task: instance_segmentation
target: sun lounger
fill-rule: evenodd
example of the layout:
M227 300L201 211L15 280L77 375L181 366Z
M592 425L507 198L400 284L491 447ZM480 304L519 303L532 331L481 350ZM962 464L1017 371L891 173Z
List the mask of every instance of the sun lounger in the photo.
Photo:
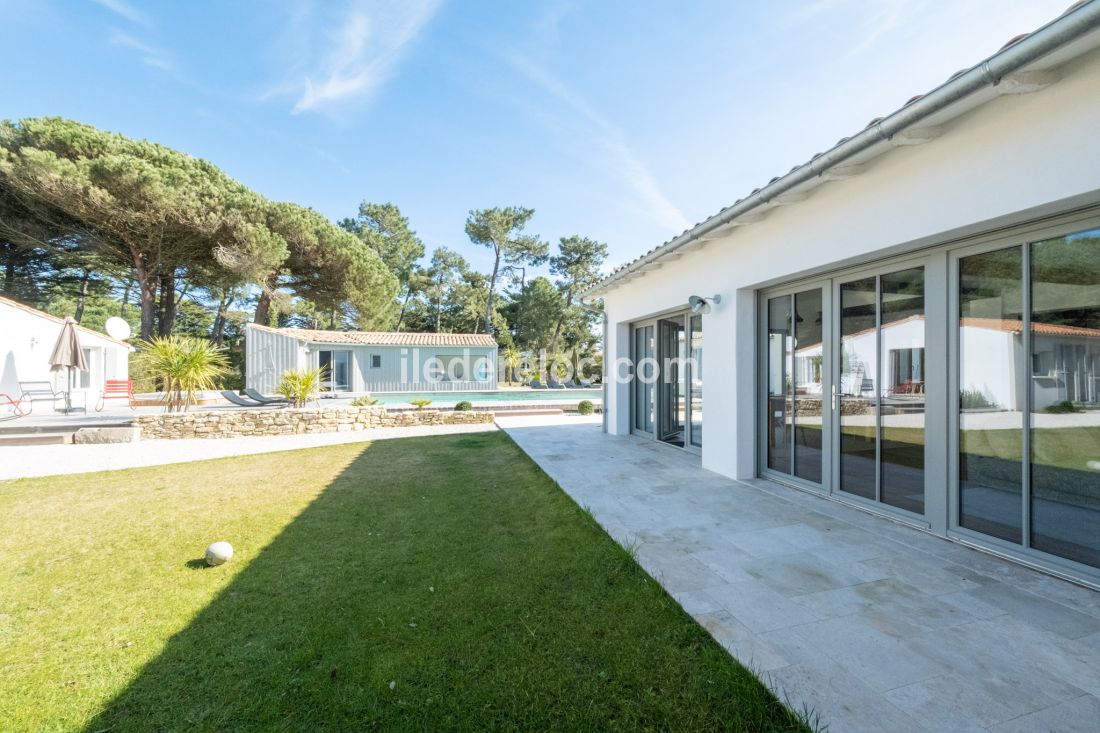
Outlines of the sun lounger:
M34 381L30 382L19 382L21 393L18 401L22 403L26 402L28 406L24 412L28 414L33 410L33 403L37 401L49 401L55 404L59 400L65 400L65 393L61 391L55 391L52 384L48 381Z
M0 420L5 419L12 419L24 416L29 413L29 408L24 408L22 399L16 400L6 393L0 393L0 408L9 407L12 409L12 414L6 416L0 415Z
M533 389L547 389L548 387L539 380L534 378L530 383L530 387Z
M286 405L289 401L283 397L269 397L252 388L245 388L243 391L246 396L262 404L271 405Z
M261 407L268 407L271 405L266 405L262 403L253 401L240 396L240 395L233 391L229 390L222 390L220 393L225 399L236 406L252 408Z

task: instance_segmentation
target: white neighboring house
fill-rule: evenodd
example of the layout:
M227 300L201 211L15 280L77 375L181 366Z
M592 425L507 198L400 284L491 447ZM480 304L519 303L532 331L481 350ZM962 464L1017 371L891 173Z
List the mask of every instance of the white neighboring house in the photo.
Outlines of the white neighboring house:
M48 360L62 327L63 319L0 296L0 391L18 400L21 392L19 382L49 381L57 391L65 391L66 370L51 372ZM72 371L73 405L94 409L107 379L127 379L130 345L88 328L78 326L79 337L89 368L88 372Z
M490 334L368 332L276 328L250 324L245 332L245 355L246 387L272 394L285 371L325 367L327 372L327 389L335 393L484 391L497 389L497 343Z

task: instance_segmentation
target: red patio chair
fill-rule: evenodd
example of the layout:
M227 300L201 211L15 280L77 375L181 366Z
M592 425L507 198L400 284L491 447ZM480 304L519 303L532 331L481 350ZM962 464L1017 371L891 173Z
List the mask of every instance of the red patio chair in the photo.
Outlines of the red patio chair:
M15 400L8 394L0 392L0 407L11 407L13 415L8 419L12 419L23 416L27 414L23 407L24 399ZM0 419L5 419L1 417Z
M125 380L106 380L104 390L102 391L96 407L96 411L102 411L105 401L109 399L126 399L130 408L135 409L135 400L132 387L132 380L127 379Z

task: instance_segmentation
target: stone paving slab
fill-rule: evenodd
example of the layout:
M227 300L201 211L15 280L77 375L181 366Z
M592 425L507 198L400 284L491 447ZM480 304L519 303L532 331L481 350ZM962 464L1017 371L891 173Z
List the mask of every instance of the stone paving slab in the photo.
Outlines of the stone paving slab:
M1100 731L1100 593L832 501L767 481L733 481L701 469L698 456L638 438L609 436L600 432L599 421L566 416L558 418L498 418L498 424L622 545L634 548L640 563L736 658L750 668L795 709L812 709L833 732L901 733L908 731L999 733L1030 731Z

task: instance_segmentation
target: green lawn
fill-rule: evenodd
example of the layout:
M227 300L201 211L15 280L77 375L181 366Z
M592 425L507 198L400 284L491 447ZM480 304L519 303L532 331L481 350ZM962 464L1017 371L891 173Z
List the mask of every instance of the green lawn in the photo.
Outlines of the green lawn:
M497 729L666 730L806 730L805 726L732 659L502 432L384 441L127 471L0 483L0 729L7 731L461 730ZM197 560L208 543L223 538L235 545L236 557L226 566L205 570Z

